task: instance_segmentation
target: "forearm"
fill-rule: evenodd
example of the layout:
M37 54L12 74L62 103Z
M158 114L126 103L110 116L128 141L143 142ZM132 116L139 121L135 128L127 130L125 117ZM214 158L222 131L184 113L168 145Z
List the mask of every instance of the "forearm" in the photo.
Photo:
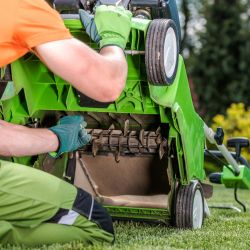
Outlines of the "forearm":
M126 59L124 53L124 51L120 48L116 46L106 46L100 50L100 55L105 58L106 62L106 69L107 78L113 79L112 78L118 79L121 80L116 83L121 85L123 88L126 81L127 75L127 71L128 69Z
M112 68L109 70L112 72L112 71L111 69L117 69L116 73L115 71L116 77L121 76L122 76L123 80L126 80L127 72L127 65L124 53L124 51L120 48L116 46L106 46L100 50L100 55L101 55L108 61L106 62L113 65L109 65L108 69L110 68Z
M59 142L57 136L51 131L47 129L36 129L28 128L23 126L11 124L4 121L0 120L0 155L5 156L24 156L33 155L50 152L58 150Z
M105 88L103 95L105 99L107 91L113 92L113 96L108 96L108 100L106 101L113 101L117 99L120 95L125 86L127 77L127 71L128 69L126 59L124 53L124 51L120 48L116 46L107 46L103 48L102 48L100 52L100 55L104 58L105 58L106 63L106 67L103 71L103 73L106 77L105 76L106 82L102 81L102 77L100 74L99 77L95 80L102 83L102 85L106 86L107 90ZM98 69L96 71L100 72ZM100 66L101 68L101 63Z
M100 50L99 54L95 52L91 49L89 51L89 58L84 75L86 77L79 78L74 82L71 83L82 92L94 99L103 102L108 102L116 100L120 95L125 86L127 75L127 64L124 53L122 49L116 46L106 46ZM78 75L81 75L80 71Z

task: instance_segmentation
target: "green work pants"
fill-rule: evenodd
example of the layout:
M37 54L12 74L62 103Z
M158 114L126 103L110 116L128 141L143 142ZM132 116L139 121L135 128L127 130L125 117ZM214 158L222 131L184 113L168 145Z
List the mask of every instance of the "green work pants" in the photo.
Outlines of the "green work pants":
M5 161L0 161L0 243L4 244L8 243L13 244L23 244L29 246L34 246L42 244L63 243L75 241L79 241L87 243L104 242L113 242L114 238L113 233L101 226L105 224L112 228L112 223L110 217L102 207L93 200L90 209L86 207L82 209L87 200L92 200L91 196L82 190L79 191L76 187L54 176L48 174L42 171L25 166ZM96 217L101 218L105 223L99 223L97 219L92 219L92 213L94 218L95 211L101 209L101 213L97 213ZM89 216L87 210L90 210L91 214Z

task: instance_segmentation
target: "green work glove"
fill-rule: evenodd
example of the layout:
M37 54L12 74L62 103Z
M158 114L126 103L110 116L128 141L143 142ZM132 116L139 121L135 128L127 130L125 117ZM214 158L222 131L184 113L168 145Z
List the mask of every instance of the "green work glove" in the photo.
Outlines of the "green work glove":
M90 35L91 39L100 43L100 48L111 45L114 45L124 49L126 45L130 31L131 27L131 20L132 14L130 11L126 10L121 6L113 6L100 5L96 9L94 20L90 15L83 10L79 12L82 23L85 28L87 33ZM100 38L98 41L98 34Z
M94 42L99 43L99 42L101 39L101 38L98 33L94 20L94 15L91 15L86 11L82 9L80 9L79 12L80 19L86 31L86 32Z
M59 150L56 152L50 153L50 155L56 158L62 154L66 152L70 152L75 150L85 145L91 140L91 136L89 135L85 129L85 128L87 124L84 120L82 116L65 116L59 120L58 125L54 126L48 129L50 130L56 134L59 140Z

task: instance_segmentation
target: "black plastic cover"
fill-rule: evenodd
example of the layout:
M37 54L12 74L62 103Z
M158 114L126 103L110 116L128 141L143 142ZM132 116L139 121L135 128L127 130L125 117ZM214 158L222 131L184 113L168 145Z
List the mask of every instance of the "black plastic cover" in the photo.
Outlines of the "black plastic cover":
M209 175L209 181L212 183L218 184L222 184L222 173L213 173Z
M81 107L86 107L103 108L107 108L111 102L99 102L83 94L77 90L75 90L78 97L78 102Z

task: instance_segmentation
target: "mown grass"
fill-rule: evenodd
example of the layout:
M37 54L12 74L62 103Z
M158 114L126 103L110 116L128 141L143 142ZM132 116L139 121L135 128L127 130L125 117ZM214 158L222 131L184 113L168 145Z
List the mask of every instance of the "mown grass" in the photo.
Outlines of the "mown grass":
M240 250L250 249L250 191L244 190L239 190L239 197L247 206L247 213L239 213L233 210L221 209L211 209L211 217L206 220L204 226L201 230L180 230L160 225L150 225L139 223L115 223L116 235L116 242L113 246L105 245L86 246L80 243L74 243L61 245L57 244L50 246L45 246L38 248L32 248L32 250L38 249L47 250L65 250L63 249L76 250L81 249L94 250L135 249L133 250L142 249L211 249L242 249ZM223 186L215 186L213 199L209 200L209 205L237 205L234 201L233 194L233 190L224 188ZM18 250L29 249L24 247L19 247L7 246L0 249L9 249Z

